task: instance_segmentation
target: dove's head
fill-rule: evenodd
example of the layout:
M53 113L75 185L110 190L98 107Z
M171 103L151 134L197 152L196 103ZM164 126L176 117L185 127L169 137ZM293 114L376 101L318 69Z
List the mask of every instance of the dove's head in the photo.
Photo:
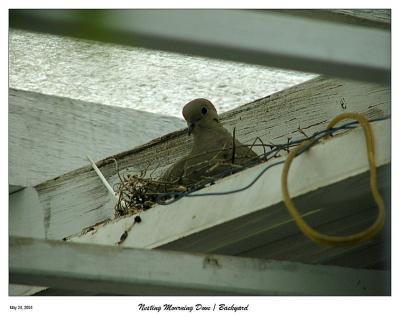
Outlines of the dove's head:
M217 111L213 104L208 100L203 98L199 98L191 101L184 106L182 113L188 125L188 134L195 133L196 129L197 128L201 127L205 128L210 127L218 123L218 116Z

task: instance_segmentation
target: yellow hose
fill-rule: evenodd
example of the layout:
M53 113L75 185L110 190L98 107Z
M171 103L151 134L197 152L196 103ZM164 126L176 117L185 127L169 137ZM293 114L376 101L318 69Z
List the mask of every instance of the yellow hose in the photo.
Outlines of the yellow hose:
M288 156L284 164L281 179L281 183L283 196L283 200L291 215L294 219L299 228L306 236L315 241L321 243L335 246L350 245L354 245L370 239L376 235L384 227L385 217L384 202L377 188L377 177L373 136L370 124L364 115L356 113L344 113L334 118L329 124L328 129L332 128L339 122L345 119L352 119L358 121L363 128L367 147L368 160L370 169L370 185L373 197L378 207L378 214L374 223L368 228L358 233L345 236L336 236L323 234L310 227L303 219L299 213L289 195L287 181L289 169L293 160L297 153L311 143L311 140L306 140L288 154Z

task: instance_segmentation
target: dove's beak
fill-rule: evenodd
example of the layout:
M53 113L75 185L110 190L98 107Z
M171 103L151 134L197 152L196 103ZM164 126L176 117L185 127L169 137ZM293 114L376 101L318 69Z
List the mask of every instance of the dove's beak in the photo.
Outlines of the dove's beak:
M188 135L190 135L193 130L193 129L195 125L195 123L189 123L188 126Z

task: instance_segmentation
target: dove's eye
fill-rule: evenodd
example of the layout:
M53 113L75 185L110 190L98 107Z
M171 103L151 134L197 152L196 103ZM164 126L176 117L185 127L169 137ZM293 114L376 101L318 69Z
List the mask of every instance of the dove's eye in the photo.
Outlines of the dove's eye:
M203 107L201 110L201 112L205 115L207 112L208 111L206 107Z

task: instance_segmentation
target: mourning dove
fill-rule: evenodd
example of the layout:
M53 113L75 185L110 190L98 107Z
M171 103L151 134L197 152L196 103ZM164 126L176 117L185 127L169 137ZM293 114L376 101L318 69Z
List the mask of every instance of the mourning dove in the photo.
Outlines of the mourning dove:
M191 101L184 106L182 113L188 125L188 135L193 134L193 146L188 156L180 160L170 167L167 171L161 178L162 181L174 182L185 185L189 185L216 175L229 168L234 164L241 165L258 160L258 155L249 148L245 146L235 139L235 144L234 149L235 153L235 157L232 163L233 137L222 125L219 121L217 111L213 104L207 99L200 98Z

